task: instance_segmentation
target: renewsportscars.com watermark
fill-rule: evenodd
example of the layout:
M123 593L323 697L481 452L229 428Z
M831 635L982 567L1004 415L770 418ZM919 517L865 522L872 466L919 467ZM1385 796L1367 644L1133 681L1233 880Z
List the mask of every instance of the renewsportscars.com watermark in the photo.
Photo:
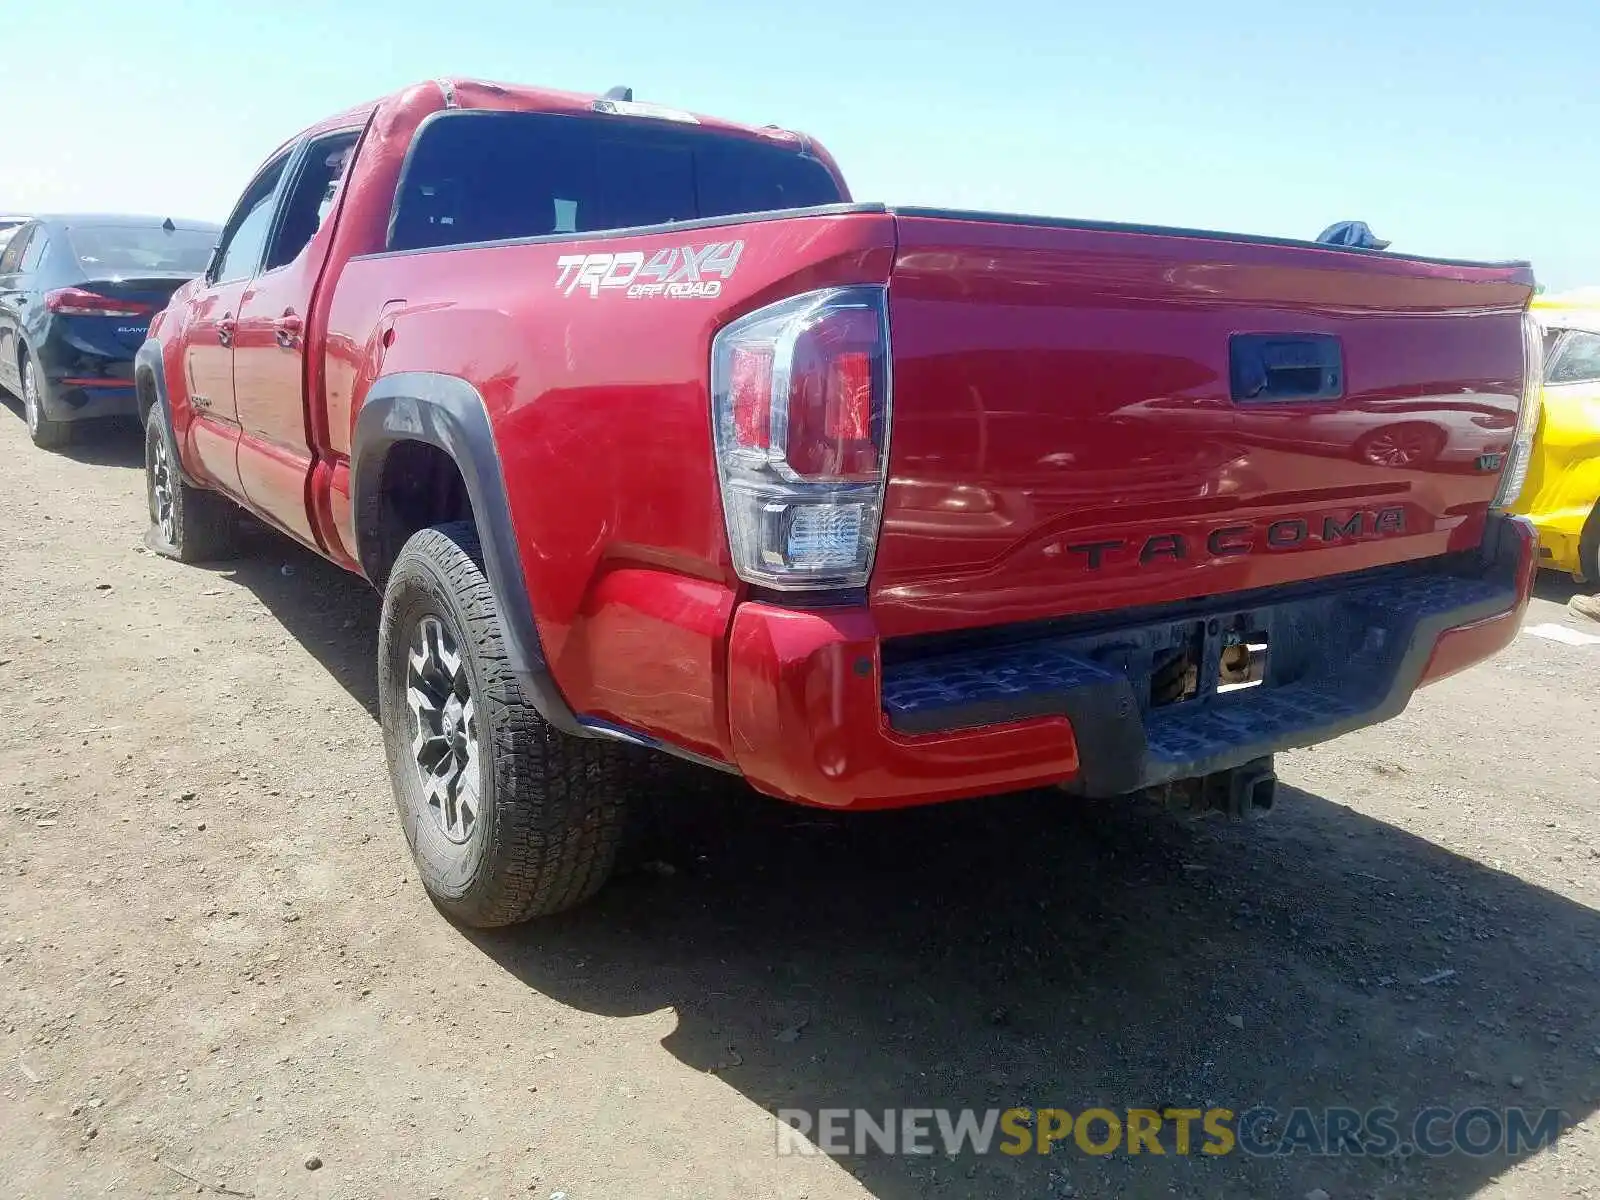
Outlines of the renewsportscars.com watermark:
M1425 1155L1517 1156L1551 1146L1568 1123L1562 1109L1424 1107L1408 1115L1389 1107L1278 1110L1261 1105L1240 1113L1224 1108L1107 1109L1019 1108L989 1110L914 1108L878 1110L835 1108L817 1110L781 1109L776 1112L778 1155L920 1155L1080 1153L1093 1156L1150 1154L1154 1155L1353 1156Z

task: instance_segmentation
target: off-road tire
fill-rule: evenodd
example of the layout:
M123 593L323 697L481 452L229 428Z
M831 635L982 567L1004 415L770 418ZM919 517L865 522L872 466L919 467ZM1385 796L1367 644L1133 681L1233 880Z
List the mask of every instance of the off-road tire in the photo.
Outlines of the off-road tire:
M42 390L47 386L30 351L23 349L20 366L21 380L21 396L28 433L33 444L41 449L58 450L71 442L72 422L53 420L46 414Z
M425 889L436 905L452 920L473 927L501 927L572 908L592 896L611 874L623 831L632 756L624 744L567 735L549 726L528 700L508 664L499 606L484 572L478 534L469 521L422 529L406 541L387 578L379 635L379 703L389 769L398 811ZM456 647L473 706L478 812L465 841L454 841L430 804L414 744L416 718L408 701L410 661L424 620L435 619Z
M233 557L238 547L239 514L234 504L220 494L188 485L182 477L175 437L160 405L151 408L145 424L145 475L150 524L145 541L153 551L185 563L196 563ZM170 506L169 520L163 520L163 503ZM166 492L162 494L161 483L163 470Z

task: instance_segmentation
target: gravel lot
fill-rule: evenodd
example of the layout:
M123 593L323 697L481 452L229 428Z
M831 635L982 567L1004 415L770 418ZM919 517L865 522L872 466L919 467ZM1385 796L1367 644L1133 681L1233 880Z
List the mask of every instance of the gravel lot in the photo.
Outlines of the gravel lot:
M1271 820L1250 824L1187 823L1141 806L1031 794L889 816L836 819L764 800L671 767L639 771L667 826L658 863L622 878L581 913L489 937L459 932L434 912L414 879L388 796L372 693L377 599L365 586L264 530L241 561L203 570L146 554L138 437L132 429L95 429L64 457L32 450L15 407L0 410L0 792L0 1175L6 1196L507 1197L578 1200L981 1197L1529 1198L1600 1195L1600 727L1600 651L1525 636L1496 661L1428 691L1393 723L1279 761L1287 787ZM778 1157L776 1108L1090 1106L1559 1106L1575 1126L1533 1158L1085 1156L1069 1146L1048 1157ZM1565 588L1549 583L1530 621L1564 622Z

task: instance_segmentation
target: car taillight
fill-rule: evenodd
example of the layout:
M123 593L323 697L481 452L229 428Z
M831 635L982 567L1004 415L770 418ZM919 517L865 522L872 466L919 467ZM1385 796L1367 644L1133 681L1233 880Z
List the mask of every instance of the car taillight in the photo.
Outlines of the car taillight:
M735 447L746 450L767 450L770 440L771 392L773 354L771 348L756 349L740 347L732 350L729 385L731 415Z
M714 429L725 516L735 569L747 582L789 590L864 586L869 574L881 516L889 430L890 380L886 299L882 287L850 287L812 292L763 308L728 325L713 340L711 374Z
M47 292L44 298L47 310L63 315L77 315L111 317L134 317L147 315L154 311L154 306L144 303L106 296L74 287L68 287Z
M1496 508L1509 508L1518 500L1527 476L1531 460L1533 443L1541 415L1544 368L1544 342L1542 330L1531 314L1523 314L1524 367L1521 400L1515 429L1494 503Z

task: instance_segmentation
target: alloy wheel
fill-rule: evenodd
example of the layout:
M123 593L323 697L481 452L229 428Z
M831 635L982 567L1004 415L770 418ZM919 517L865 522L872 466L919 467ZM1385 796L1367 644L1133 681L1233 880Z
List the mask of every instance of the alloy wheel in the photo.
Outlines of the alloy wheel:
M464 657L452 633L437 616L425 616L417 622L407 654L407 702L411 717L411 750L429 812L443 836L458 845L467 842L477 829L481 812L481 783L475 703Z
M26 424L31 435L37 435L41 418L42 406L39 394L36 371L31 358L25 358L22 371L22 385Z
M152 458L149 466L150 516L159 529L164 542L170 546L176 542L176 525L174 485L165 436L158 436L155 440Z

